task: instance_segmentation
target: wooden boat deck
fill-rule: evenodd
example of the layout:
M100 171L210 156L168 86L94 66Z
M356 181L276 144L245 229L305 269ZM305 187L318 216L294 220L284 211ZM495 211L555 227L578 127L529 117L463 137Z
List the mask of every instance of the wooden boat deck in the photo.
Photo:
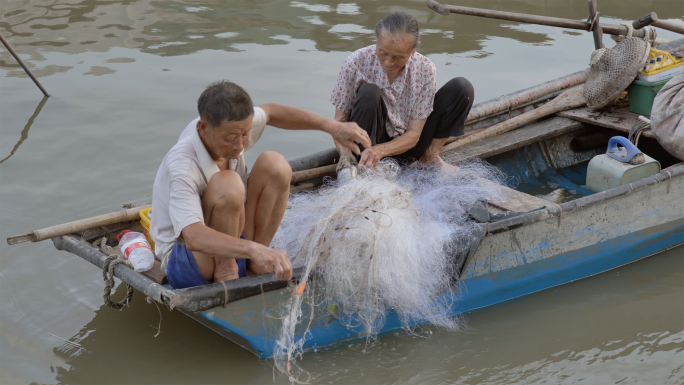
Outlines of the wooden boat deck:
M488 199L488 204L494 207L490 207L490 211L495 214L501 212L507 211L516 212L527 212L547 206L554 205L551 202L514 189L487 181L483 181L483 185L484 185L492 189L495 189L502 193L500 198Z
M587 106L557 113L559 117L569 118L577 121L612 129L626 133L629 133L631 128L637 123L639 114L631 112L628 107L619 108L612 111L603 111L599 112L591 111ZM642 133L643 137L654 138L653 132L649 129Z

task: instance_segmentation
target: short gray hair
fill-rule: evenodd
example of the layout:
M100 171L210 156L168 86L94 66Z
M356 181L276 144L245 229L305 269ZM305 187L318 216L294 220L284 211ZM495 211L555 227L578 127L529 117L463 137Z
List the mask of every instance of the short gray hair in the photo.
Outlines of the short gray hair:
M375 33L376 38L379 37L380 31L383 30L390 34L395 36L403 34L410 34L414 39L412 48L414 49L418 47L419 41L419 29L417 21L413 16L402 12L392 12L376 24Z
M249 95L243 88L236 84L226 80L222 80L209 85L201 95L198 100L197 104L200 117L213 127L217 127L221 125L223 121L241 121L253 114L253 103Z

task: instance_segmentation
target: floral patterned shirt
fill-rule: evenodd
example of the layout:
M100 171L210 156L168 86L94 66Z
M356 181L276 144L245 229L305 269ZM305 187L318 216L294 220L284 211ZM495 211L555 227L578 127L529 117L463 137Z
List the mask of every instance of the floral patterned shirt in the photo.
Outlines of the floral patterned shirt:
M416 52L410 58L401 74L390 85L386 74L383 70L376 55L376 44L354 51L345 61L340 72L334 89L330 98L332 104L345 113L350 113L357 92L360 86L366 83L376 84L382 91L382 95L388 111L387 133L393 138L402 135L407 130L409 121L426 119L432 111L434 98L436 91L436 69L434 64L426 57Z

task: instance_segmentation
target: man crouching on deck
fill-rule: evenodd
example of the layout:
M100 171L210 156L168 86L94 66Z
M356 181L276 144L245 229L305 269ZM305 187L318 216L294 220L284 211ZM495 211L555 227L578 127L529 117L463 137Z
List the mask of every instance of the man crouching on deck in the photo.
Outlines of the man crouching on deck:
M220 81L207 87L198 100L199 117L186 127L177 143L164 158L156 176L153 189L153 204L150 234L156 245L155 253L162 261L162 270L166 272L170 285L175 289L198 286L245 276L248 271L253 274L274 273L278 278L291 279L292 268L286 253L268 247L280 224L287 206L292 169L282 155L271 151L261 153L248 176L244 155L260 139L266 124L285 129L314 129L329 133L335 141L359 152L358 144L369 147L370 140L367 134L354 123L342 123L299 109L271 103L255 108L246 91L236 84L226 81Z

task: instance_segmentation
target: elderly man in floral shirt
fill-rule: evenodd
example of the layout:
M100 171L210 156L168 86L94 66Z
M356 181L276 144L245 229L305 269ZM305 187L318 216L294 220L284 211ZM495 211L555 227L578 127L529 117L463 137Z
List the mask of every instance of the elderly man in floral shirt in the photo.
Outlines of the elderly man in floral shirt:
M383 158L390 157L402 163L410 163L416 160L424 164L445 165L439 154L448 137L463 135L466 118L474 100L474 89L469 81L460 77L452 79L437 91L435 65L426 57L416 52L419 41L419 31L416 18L404 13L394 11L377 24L375 30L376 44L355 51L344 62L330 100L336 108L335 119L342 122L351 121L367 131L373 145L362 152L359 162L361 166L372 167ZM342 158L351 157L351 150L336 142Z

